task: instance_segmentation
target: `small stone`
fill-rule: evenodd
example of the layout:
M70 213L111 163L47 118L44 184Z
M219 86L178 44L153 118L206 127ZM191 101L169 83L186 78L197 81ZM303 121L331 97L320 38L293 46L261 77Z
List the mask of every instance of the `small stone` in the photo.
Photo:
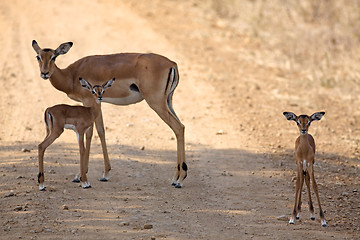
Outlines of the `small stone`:
M10 197L15 196L15 194L13 190L12 190L9 192L5 193L4 197Z
M32 128L27 126L25 129L25 130L30 131L32 131Z
M23 207L21 206L16 206L14 209L14 211L19 211L23 209Z
M220 130L217 131L216 135L223 135L224 133L224 131L220 129Z
M287 215L280 215L282 216L278 216L277 219L277 220L282 221L289 221L289 219Z
M64 205L62 206L63 210L69 210L69 207L66 205Z
M156 238L155 237L151 237L151 240L156 240Z
M342 196L348 196L350 194L348 192L344 192L343 191Z
M31 152L31 150L26 148L22 148L21 151L24 152Z
M153 225L149 224L145 224L144 227L144 229L152 229L153 227Z
M143 151L144 149L145 151L145 146L143 146L139 149Z
M121 222L120 224L124 226L129 226L131 224L128 222Z

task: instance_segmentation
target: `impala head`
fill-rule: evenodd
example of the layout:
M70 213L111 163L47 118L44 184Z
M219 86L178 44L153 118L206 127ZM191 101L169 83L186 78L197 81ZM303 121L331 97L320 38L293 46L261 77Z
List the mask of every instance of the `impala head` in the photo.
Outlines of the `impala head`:
M66 54L72 46L74 44L71 42L69 42L61 44L56 50L48 49L50 48L41 49L35 40L33 40L32 45L33 48L37 54L36 58L37 58L39 64L40 70L40 76L45 80L49 79L54 71L55 67L55 60L57 56L64 54Z
M91 92L96 98L97 103L100 103L102 99L102 97L106 89L111 87L113 83L115 80L115 78L112 79L103 84L102 86L98 85L93 86L87 81L85 79L79 78L80 83L82 86L83 87Z
M307 134L308 130L309 127L312 121L319 121L325 113L326 112L317 112L311 115L312 116L304 115L296 116L294 113L290 112L284 112L283 114L289 121L292 120L296 122L299 129L301 135L303 135Z

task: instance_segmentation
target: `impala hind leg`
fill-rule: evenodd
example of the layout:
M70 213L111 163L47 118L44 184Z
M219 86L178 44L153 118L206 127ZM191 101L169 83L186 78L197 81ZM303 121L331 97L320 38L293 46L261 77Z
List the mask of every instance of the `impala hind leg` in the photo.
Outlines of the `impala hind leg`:
M110 177L110 173L111 167L109 157L108 155L106 142L105 137L105 132L102 114L101 108L99 111L100 111L99 115L95 121L95 125L101 142L103 152L104 160L104 167L105 167L103 175L99 180L102 181L108 181Z
M38 177L39 189L40 191L44 191L46 189L45 185L44 170L44 164L43 166L44 158L44 153L47 148L48 147L62 134L63 130L62 130L58 132L51 132L49 135L49 131L47 131L47 135L44 140L43 142L38 145L38 152L39 170Z
M174 176L172 180L172 185L176 188L181 188L183 184L183 180L187 177L187 172L188 168L185 159L185 138L184 140L185 127L180 121L176 115L172 107L171 100L171 95L166 102L161 104L147 100L146 100L149 105L160 117L173 131L176 137L177 141L177 160L176 171Z
M321 206L318 190L317 184L314 176L314 171L312 166L311 165L310 170L311 180L313 184L313 187L315 194L317 198L319 209L319 213L321 221L322 226L325 227L327 226L323 211Z
M309 205L310 217L311 220L315 220L315 217L313 205L311 195L310 176L308 171L307 171L305 176L305 180L307 188L308 194Z

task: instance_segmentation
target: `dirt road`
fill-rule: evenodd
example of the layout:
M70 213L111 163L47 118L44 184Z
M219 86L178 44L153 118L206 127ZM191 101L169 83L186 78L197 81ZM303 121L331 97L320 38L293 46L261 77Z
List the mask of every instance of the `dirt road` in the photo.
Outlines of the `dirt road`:
M127 4L115 1L38 1L7 0L0 2L0 60L1 101L0 111L0 239L300 239L311 236L315 239L360 239L359 162L359 99L354 91L345 96L335 88L307 88L305 84L293 81L295 73L284 75L281 68L269 60L270 50L246 33L236 32L228 22L194 1L133 1ZM93 188L84 190L71 181L79 168L78 146L74 132L67 131L45 152L45 170L48 191L40 192L37 185L37 146L45 136L43 113L47 107L59 103L76 104L41 78L31 42L34 38L41 47L55 48L63 42L73 41L74 45L66 55L57 58L57 65L61 68L86 55L122 52L153 52L161 54L177 62L180 73L180 83L174 94L174 108L186 128L186 156L189 168L188 176L182 189L173 189L170 184L176 161L176 143L172 132L144 102L125 107L103 104L103 113L106 129L106 138L112 166L111 181L104 183L99 181L103 168L100 141L95 133L92 144L88 177ZM328 227L321 227L315 203L316 221L310 221L306 204L308 199L304 193L302 219L289 226L286 219L290 215L294 193L295 161L293 155L293 143L297 135L296 125L286 121L282 114L285 110L310 114L324 109L327 113L323 120L312 125L310 130L317 142L318 151L315 169ZM285 219L277 218L285 214Z

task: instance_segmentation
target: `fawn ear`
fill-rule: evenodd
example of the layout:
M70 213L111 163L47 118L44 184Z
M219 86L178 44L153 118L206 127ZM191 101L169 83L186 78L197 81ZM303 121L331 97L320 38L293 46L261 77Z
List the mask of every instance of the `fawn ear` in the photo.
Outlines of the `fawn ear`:
M297 117L294 113L290 112L283 112L283 114L287 119L287 120L291 121L289 120L297 121Z
M80 83L82 86L83 87L89 90L90 91L92 91L92 87L90 83L84 79L80 78L79 79Z
M310 121L317 121L322 120L320 119L324 116L322 115L325 115L325 112L317 112L315 113L310 116Z
M57 56L62 54L66 54L72 46L74 44L71 42L66 42L68 43L64 43L59 46L55 51L55 55Z
M108 81L104 84L103 83L103 88L104 90L112 86L112 85L115 80L115 78L112 79Z
M35 40L32 41L32 46L36 53L39 54L39 53L41 49Z

